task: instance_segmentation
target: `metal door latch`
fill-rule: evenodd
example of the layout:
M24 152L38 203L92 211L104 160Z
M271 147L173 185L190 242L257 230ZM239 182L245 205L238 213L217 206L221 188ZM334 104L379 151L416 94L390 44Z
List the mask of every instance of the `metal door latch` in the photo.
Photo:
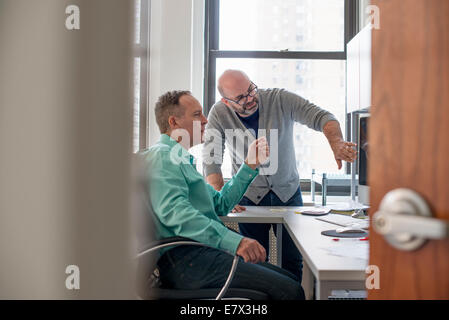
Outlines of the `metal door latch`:
M432 218L432 214L430 209L425 200L417 193L409 189L396 189L386 194L380 205L379 211L374 214L373 219L373 227L376 232L384 236L387 242L397 249L407 251L416 250L423 246L428 239L443 239L449 237L449 223L443 220Z

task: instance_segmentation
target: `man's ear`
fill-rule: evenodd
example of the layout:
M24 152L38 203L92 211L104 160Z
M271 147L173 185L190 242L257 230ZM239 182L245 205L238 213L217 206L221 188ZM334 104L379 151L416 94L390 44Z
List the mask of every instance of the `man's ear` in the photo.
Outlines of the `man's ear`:
M175 116L169 116L168 121L168 123L171 129L172 130L176 129L178 126Z
M222 98L221 97L221 101L226 105L229 106L229 103L226 99Z

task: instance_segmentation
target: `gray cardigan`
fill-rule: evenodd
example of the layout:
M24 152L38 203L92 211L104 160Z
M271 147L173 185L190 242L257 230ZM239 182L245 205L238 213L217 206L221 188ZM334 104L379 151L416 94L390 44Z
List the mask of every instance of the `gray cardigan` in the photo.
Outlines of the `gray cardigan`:
M283 89L259 89L259 132L258 137L266 136L270 145L270 161L261 167L259 176L254 180L244 195L256 204L271 190L284 202L288 201L298 189L300 181L296 165L295 153L293 139L293 132L294 122L298 122L320 132L327 122L336 119L331 113L320 108L301 97ZM209 114L205 137L205 143L203 149L203 166L205 176L215 173L221 173L225 143L230 150L232 161L232 172L234 176L246 157L248 146L255 139L255 135L245 127L233 110L220 101L214 105Z

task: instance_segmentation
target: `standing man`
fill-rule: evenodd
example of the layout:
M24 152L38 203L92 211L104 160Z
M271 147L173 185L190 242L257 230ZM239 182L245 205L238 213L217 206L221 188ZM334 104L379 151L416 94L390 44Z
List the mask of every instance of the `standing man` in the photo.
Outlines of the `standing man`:
M353 162L356 157L355 144L344 141L339 123L333 115L299 96L283 89L259 89L244 72L237 70L227 70L219 78L217 87L223 99L214 105L209 114L206 130L206 141L203 150L203 159L214 159L214 161L204 161L204 168L207 181L217 190L221 190L224 184L221 168L225 142L230 146L233 175L246 157L248 142L242 147L235 147L234 139L243 141L242 135L250 135L249 140L257 138L265 133L271 147L270 166L274 165L275 171L261 169L259 176L252 182L240 203L234 210L241 213L245 205L276 206L299 206L303 205L293 143L293 123L298 122L318 131L322 131L328 140L339 169L342 167L342 161ZM283 226L282 239L282 266L302 280L302 257ZM258 240L268 253L270 224L255 224L239 223L241 235ZM272 148L272 144L276 144L277 148ZM277 149L279 153L273 154Z

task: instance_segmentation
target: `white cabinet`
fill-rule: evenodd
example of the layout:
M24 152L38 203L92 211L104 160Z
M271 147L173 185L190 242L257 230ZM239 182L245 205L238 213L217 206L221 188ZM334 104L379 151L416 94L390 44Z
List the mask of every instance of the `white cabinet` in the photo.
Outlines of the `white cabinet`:
M369 108L371 105L371 94L372 72L371 48L372 34L371 26L369 25L363 29L347 44L347 85L346 89L347 95L347 113L351 113L363 109Z

